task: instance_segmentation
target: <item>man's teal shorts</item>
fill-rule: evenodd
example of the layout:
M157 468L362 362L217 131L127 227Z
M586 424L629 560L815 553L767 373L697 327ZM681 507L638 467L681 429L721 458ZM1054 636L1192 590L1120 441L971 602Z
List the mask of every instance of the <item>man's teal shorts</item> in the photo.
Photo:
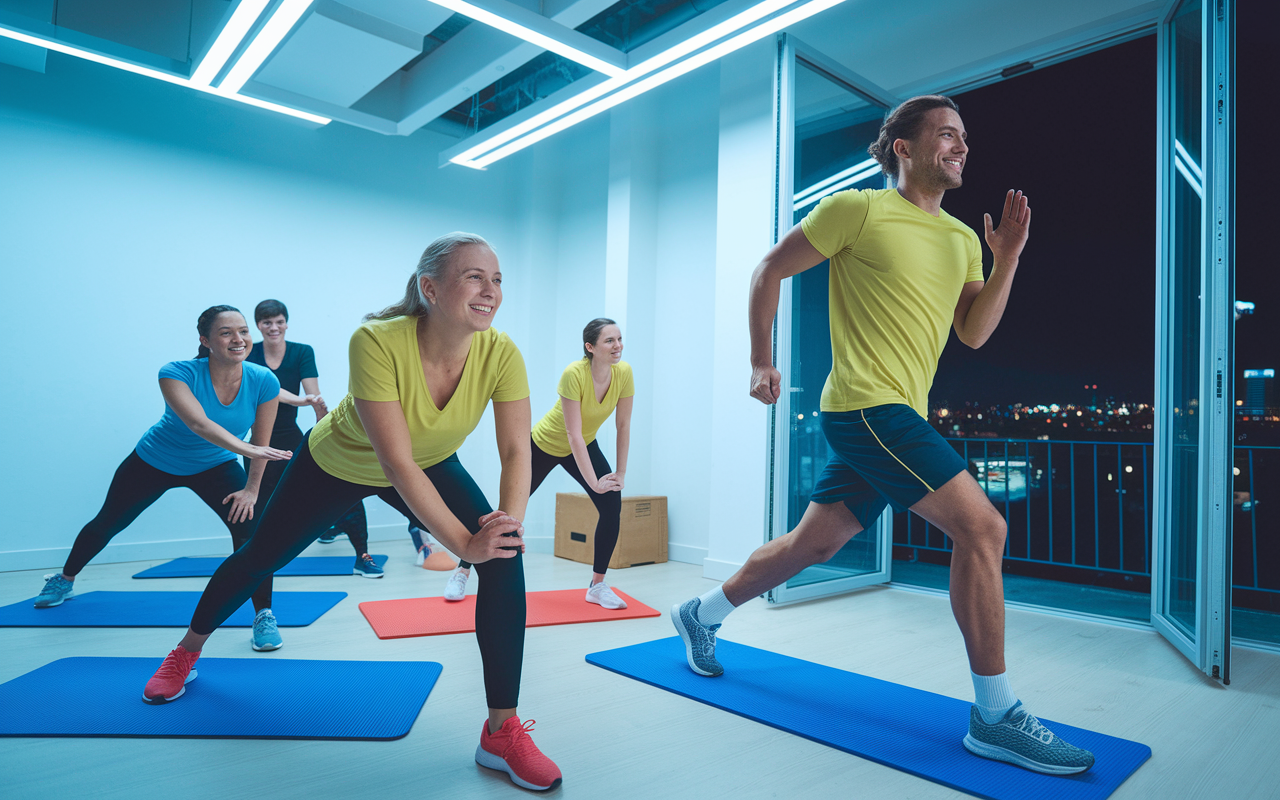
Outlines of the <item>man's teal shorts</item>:
M874 523L888 504L901 513L967 469L965 461L927 421L906 404L891 404L846 412L820 412L820 424L833 455L817 482L811 497L812 502L822 504L843 502L865 528Z

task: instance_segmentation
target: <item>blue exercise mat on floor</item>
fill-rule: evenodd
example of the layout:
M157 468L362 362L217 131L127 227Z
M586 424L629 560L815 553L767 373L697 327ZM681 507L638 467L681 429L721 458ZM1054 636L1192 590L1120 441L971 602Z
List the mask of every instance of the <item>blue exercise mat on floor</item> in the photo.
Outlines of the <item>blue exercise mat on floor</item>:
M747 718L977 796L997 800L1055 799L1060 800L1101 800L1109 795L1152 754L1146 745L1042 719L1043 723L1066 740L1095 753L1096 763L1089 771L1073 776L1047 776L972 755L963 746L971 703L722 640L718 641L716 654L726 673L713 679L695 674L687 665L684 646L679 636L586 655L589 663Z
M180 698L165 705L150 705L141 700L144 686L162 662L161 658L74 657L61 659L0 685L0 736L81 737L85 736L390 740L407 735L441 672L441 665L433 662L377 662L292 660L273 657L200 659L195 666L197 674Z
M33 607L34 598L0 608L0 627L187 627L201 595L199 591L167 592L138 592L96 591L74 596L56 607L39 609ZM344 592L274 592L272 610L280 627L298 627L310 625L348 595ZM224 623L223 627L252 627L255 614L251 602L246 602Z
M349 556L305 556L296 558L276 573L277 577L308 576L353 575L354 555ZM196 577L210 577L225 559L221 557L183 557L147 569L132 576L136 579ZM383 568L389 558L385 555L372 555L373 561Z

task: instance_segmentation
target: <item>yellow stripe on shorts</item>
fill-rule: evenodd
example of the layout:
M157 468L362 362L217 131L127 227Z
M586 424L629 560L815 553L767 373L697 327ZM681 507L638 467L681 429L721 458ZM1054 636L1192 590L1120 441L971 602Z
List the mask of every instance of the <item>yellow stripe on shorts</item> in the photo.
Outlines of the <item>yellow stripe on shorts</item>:
M903 462L883 443L875 432L866 418L863 410L858 411L868 429L876 439L883 449L887 452L914 477L922 483L928 491L933 492L936 490L931 486L912 470Z

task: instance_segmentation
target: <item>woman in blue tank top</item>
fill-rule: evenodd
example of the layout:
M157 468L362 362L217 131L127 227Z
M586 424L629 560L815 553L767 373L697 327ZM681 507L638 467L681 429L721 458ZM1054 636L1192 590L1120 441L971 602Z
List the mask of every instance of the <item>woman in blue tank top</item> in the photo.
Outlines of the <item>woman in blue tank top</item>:
M207 308L197 320L200 348L195 359L167 363L158 374L165 405L164 416L147 431L116 471L101 510L79 533L61 572L50 575L34 607L53 608L72 596L74 577L120 532L172 487L189 487L225 522L237 549L251 537L254 506L266 461L288 460L292 453L267 447L276 415L279 382L268 368L244 363L253 343L245 319L237 309L226 305ZM255 624L254 649L276 649L279 638L271 611L271 577L266 578L252 597L262 625ZM240 465L237 454L252 459L248 474ZM252 428L252 443L243 442L244 435Z

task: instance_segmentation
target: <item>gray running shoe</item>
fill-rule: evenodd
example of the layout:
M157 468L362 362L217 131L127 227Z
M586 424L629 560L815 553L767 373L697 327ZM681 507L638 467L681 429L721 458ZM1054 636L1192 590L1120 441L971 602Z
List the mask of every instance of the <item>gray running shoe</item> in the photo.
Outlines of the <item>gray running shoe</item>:
M73 582L67 580L59 573L54 573L46 576L45 586L34 602L34 608L45 608L54 607L62 604L64 600L69 599L73 596Z
M688 664L698 674L711 677L723 675L723 669L715 657L716 633L720 625L705 626L698 620L697 613L701 599L696 597L684 603L673 605L670 614L673 623L685 645Z
M1020 700L996 723L987 725L976 705L971 709L970 730L963 742L966 749L978 756L1006 762L1037 772L1054 775L1068 775L1084 772L1094 764L1094 755L1088 751L1070 745L1043 726L1036 718L1025 711Z

